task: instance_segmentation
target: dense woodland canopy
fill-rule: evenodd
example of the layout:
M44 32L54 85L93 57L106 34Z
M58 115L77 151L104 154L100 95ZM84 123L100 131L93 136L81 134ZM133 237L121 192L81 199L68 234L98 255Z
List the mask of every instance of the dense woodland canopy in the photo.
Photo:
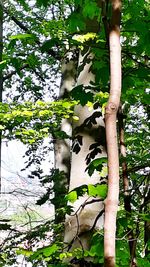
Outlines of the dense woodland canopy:
M108 140L105 135L106 109L110 94L111 80L110 52L112 45L110 37L118 12L114 13L113 6L115 2L119 3L119 0L66 0L62 1L48 0L0 0L0 140L19 140L27 146L26 157L28 158L25 169L32 169L29 178L33 180L38 178L41 185L45 190L45 194L39 196L35 204L41 206L45 203L54 205L55 213L54 220L48 220L42 224L38 224L28 230L24 228L15 228L11 219L6 219L4 213L0 214L0 231L9 233L0 245L0 266L18 266L18 257L23 256L24 266L48 266L120 266L141 267L150 266L150 218L149 214L150 202L149 179L150 171L149 150L149 131L150 53L150 5L148 0L122 0L120 28L120 34L122 70L122 87L120 103L116 119L119 159L120 167L116 170L120 173L119 192L119 202L115 203L118 207L116 226L115 241L116 263L107 261L106 250L104 221L107 217L105 213L107 194L111 189L109 178L107 153L109 149ZM45 174L41 164L42 160L49 158L50 150L54 150L55 158L55 168L49 168L49 173ZM50 140L45 145L45 139ZM107 223L112 226L112 220Z

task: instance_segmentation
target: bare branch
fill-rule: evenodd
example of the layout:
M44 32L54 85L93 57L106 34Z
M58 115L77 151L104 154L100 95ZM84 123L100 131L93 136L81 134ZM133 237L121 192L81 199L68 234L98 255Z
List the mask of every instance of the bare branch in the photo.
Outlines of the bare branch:
M15 70L13 71L12 71L4 76L3 78L3 82L7 80L8 79L10 79L13 75L17 74L17 71ZM20 70L21 70L25 69L29 67L29 64L24 64L21 68L20 66Z
M94 223L91 229L90 230L90 231L94 230L94 229L99 218L103 215L104 211L104 210L105 209L101 210L95 219Z

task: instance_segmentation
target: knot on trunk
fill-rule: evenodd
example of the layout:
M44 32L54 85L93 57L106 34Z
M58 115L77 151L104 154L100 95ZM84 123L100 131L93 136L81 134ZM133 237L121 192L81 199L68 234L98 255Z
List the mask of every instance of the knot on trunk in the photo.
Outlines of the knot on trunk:
M105 109L105 113L108 114L112 114L117 113L117 105L115 103L111 102L109 103L108 104Z

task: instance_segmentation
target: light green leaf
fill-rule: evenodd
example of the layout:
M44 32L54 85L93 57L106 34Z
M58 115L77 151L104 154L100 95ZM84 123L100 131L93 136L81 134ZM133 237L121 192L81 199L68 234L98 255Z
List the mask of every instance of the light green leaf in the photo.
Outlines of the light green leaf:
M42 251L45 257L51 256L53 254L57 251L58 251L58 246L55 244L49 247L44 248L43 251Z
M74 121L79 121L79 117L78 116L74 116L72 117Z
M66 199L72 203L74 203L77 199L77 192L75 191L71 191L66 197Z
M33 253L34 252L29 250L23 249L22 248L17 250L16 249L16 253L19 255L23 255L27 257L31 256Z
M101 197L102 198L106 198L107 194L107 192L108 188L106 184L101 184L103 185L98 185L96 186L97 196Z
M96 197L98 196L102 198L106 198L107 194L107 185L104 184L100 185L90 185L92 184L88 185L88 192L89 196L93 196Z
M0 130L6 129L5 128L5 126L0 125Z
M0 62L0 65L5 65L6 64L6 60L4 60Z
M10 40L18 40L30 38L34 38L36 37L32 34L28 34L27 33L23 34L19 34L10 36Z
M97 192L95 186L90 184L88 186L88 195L91 196L96 196Z

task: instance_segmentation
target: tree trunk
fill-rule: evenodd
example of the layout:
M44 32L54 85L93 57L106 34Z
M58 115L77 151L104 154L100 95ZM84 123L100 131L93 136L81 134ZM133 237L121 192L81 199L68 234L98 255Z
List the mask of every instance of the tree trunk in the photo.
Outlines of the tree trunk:
M83 185L94 184L100 183L100 175L96 170L90 178L89 173L85 170L92 159L91 153L92 153L91 147L94 143L98 151L94 155L93 159L102 157L106 157L105 140L105 128L104 121L102 117L101 110L97 109L90 111L87 106L78 105L75 109L75 115L79 116L79 121L73 124L73 144L71 160L71 167L70 180L69 191ZM95 200L87 195L83 196L78 198L73 205L73 212L71 216L67 215L66 218L66 225L64 242L68 244L74 241L72 244L72 249L75 247L80 247L85 249L89 249L89 242L91 235L90 230L93 226L96 219L98 215L103 208L103 203L98 201L94 203L87 205L83 205L88 201ZM93 74L90 69L92 63L93 55L89 51L82 56L80 53L79 62L79 67L84 63L83 69L79 75L77 81L77 85L90 86L90 83L95 81L95 78ZM101 229L103 226L103 215L97 221L94 228L97 229ZM93 122L94 117L96 119L96 123ZM86 63L90 60L90 63Z
M91 178L86 169L90 162L94 159L102 157L106 157L105 130L104 120L102 117L101 109L94 106L93 110L89 110L88 106L77 105L75 108L75 114L80 119L76 122L73 122L72 129L73 129L72 138L73 139L71 157L71 167L70 176L69 191L83 185L94 184L100 183L101 178L99 173L95 170ZM73 210L72 214L66 216L65 225L65 230L64 243L68 244L68 249L71 248L79 247L83 249L88 249L90 244L91 234L92 230L103 228L103 206L103 202L97 198L90 197L86 194L82 195L72 205ZM76 82L76 86L80 86L89 90L93 89L93 85L95 82L95 76L91 70L94 55L91 51L90 44L90 39L83 47L79 54L78 67L77 71L78 75ZM86 29L84 33L90 32L95 33L99 33L99 22L97 16L92 19L85 18ZM97 0L97 6L101 8L101 0ZM82 261L81 266L84 266Z
M148 243L150 240L150 222L148 219L146 222L145 220L144 227L144 234L145 250L145 256L148 257L149 257L150 253L150 249ZM146 197L145 195L144 204L144 212L148 214L150 210L150 192L149 188Z
M70 140L72 133L72 126L70 120L66 119L63 119L60 130L64 132L68 135L68 138L62 139L57 138L54 142L55 158L55 169L59 170L58 180L57 178L56 184L54 184L55 198L54 202L55 208L55 223L57 224L63 222L65 217L64 213L60 212L59 212L62 207L63 209L64 203L62 200L60 203L60 198L64 199L65 194L68 192L68 188L70 177L70 153L71 155L70 146ZM70 92L74 86L76 81L77 57L78 56L77 51L74 47L73 49L67 52L64 59L62 63L62 76L60 89L60 93L59 97L63 99L68 97Z
M124 129L123 116L122 107L120 106L118 114L118 123L119 129L120 147L120 153L123 158L122 167L123 186L124 188L124 205L126 213L126 218L129 219L130 219L131 215L131 210L132 212L131 205L131 197L129 191L129 183L127 166L126 157L126 149L124 137ZM133 229L131 229L127 227L127 235L129 243L130 255L130 267L135 267L137 266L136 261L134 245L135 236L134 235Z
M112 0L112 19L110 32L109 36L110 58L110 94L108 103L106 107L105 114L106 136L107 147L108 161L108 193L107 198L105 202L105 211L104 234L104 249L105 267L115 267L115 246L116 224L116 219L118 206L119 196L119 157L118 150L117 131L116 122L117 116L117 112L119 107L121 90L121 59L120 36L120 32L119 28L120 22L120 14L121 4L120 0Z

